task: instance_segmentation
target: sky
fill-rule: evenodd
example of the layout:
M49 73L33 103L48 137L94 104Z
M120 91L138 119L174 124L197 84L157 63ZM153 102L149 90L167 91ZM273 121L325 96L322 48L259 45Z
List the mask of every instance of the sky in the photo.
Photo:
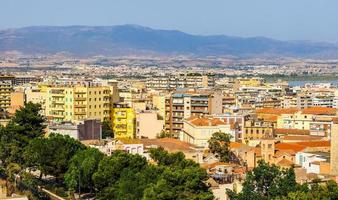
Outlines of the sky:
M193 34L208 35L219 34L246 37L263 36L283 40L308 40L334 42L338 42L338 0L0 0L0 29L14 28L26 26L45 25L57 26L72 25L111 25L134 24L145 26L157 29L174 29Z

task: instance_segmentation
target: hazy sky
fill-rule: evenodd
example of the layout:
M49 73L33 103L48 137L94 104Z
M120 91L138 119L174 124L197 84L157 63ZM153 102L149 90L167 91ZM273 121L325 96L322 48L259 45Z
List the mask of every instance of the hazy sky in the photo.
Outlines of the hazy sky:
M194 34L222 34L238 36L264 36L286 40L312 40L338 42L338 0L0 0L0 29L36 25L106 25L135 24L163 29L175 29Z

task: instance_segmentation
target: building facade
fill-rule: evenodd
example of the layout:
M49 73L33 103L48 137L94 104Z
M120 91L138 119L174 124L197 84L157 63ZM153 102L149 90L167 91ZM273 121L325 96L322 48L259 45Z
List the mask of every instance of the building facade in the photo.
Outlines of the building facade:
M134 109L130 107L126 104L115 104L112 110L112 126L115 138L135 138L136 136L136 117Z

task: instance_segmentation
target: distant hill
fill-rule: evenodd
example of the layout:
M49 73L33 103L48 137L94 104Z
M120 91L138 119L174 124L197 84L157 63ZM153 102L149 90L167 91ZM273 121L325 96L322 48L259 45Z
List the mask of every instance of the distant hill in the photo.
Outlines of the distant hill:
M122 25L120 26L67 26L63 27L55 26L39 26L14 29L9 29L0 31L0 53L11 51L18 51L27 54L53 54L63 52L78 56L107 55L113 56L124 55L174 55L183 54L201 56L224 56L247 57L269 56L308 57L317 57L338 58L338 46L334 44L305 41L282 41L261 37L244 38L221 35L207 36L202 36L187 34L179 31L171 30L155 30L150 28L134 25Z

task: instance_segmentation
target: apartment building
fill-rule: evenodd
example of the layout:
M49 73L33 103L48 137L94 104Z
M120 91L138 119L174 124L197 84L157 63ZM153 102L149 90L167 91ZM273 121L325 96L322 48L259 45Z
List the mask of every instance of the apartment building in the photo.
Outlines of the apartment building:
M0 109L5 109L9 108L9 107L11 103L11 93L13 90L13 85L11 81L9 80L0 80Z
M335 108L317 107L309 107L311 108L306 108L293 113L286 114L286 113L282 114L278 117L277 124L277 128L293 129L310 130L310 135L326 137L331 138L332 128L331 126L333 117L337 116L337 111Z
M157 112L159 115L160 116L164 119L165 117L165 101L166 103L165 99L166 99L165 95L161 94L163 95L153 95L152 98L152 103L153 109L157 110Z
M177 137L183 127L183 120L192 117L201 117L206 115L217 114L221 114L223 109L222 106L222 95L221 93L202 91L195 91L197 90L191 91L187 90L182 92L176 92L167 97L165 101L166 108L165 119L165 130L170 133L175 137Z
M334 118L333 117L332 128L332 133L330 142L331 142L330 156L331 174L334 175L338 175L338 139L338 117Z
M142 138L155 139L158 135L162 131L164 126L164 122L163 118L159 116L157 112L152 110L147 110L145 111L137 112L136 115L136 137L138 138Z
M262 119L250 119L246 121L245 120L243 131L243 138L242 142L248 143L252 140L258 140L263 138L272 137L273 137L274 124L270 122L266 121L263 121Z
M16 111L17 110L24 106L24 105L26 101L25 93L21 91L15 91L10 94L11 103L7 110L9 114L14 115Z
M317 107L324 107L333 108L334 106L334 97L335 99L334 95L316 95L312 97L312 106Z
M213 133L218 132L222 132L230 135L231 137L231 141L235 141L236 139L236 130L230 125L232 124L228 124L220 119L216 118L198 117L192 117L183 121L183 129L181 132L179 137L181 141L187 142L196 146L199 147L207 148L208 146L208 140L212 137Z
M262 86L266 83L265 79L258 77L244 77L242 78L236 78L234 81L234 86L233 84L234 91L236 91L241 87L258 87Z
M215 80L213 76L212 75L190 74L180 74L178 75L156 76L148 78L147 83L147 87L148 89L159 90L165 90L172 91L179 88L199 88L214 87L215 85Z
M111 115L112 117L112 126L115 139L116 138L135 138L136 136L136 117L134 109L128 106L129 105L124 103L120 103L118 104L114 104Z
M241 86L240 84L236 90L235 94L236 100L236 105L240 107L241 107L245 105L250 105L250 107L257 108L276 108L281 106L281 98L285 93L286 92L282 88L274 86L275 87L268 86L262 85L264 86Z
M337 88L334 92L334 104L333 102L334 108L337 108L338 110L338 90Z
M243 136L243 131L245 120L246 120L248 116L246 115L237 114L231 113L233 114L226 113L224 114L214 114L210 116L206 116L209 117L211 117L215 119L219 119L227 124L229 124L232 128L236 130L235 140L237 141L242 140Z
M100 121L110 120L112 104L114 103L112 100L116 94L112 93L112 88L108 86L79 86L75 86L47 87L46 91L45 112L47 117L54 121L74 121L83 120L88 118L97 119L102 120Z
M313 105L311 96L306 94L297 94L295 95L283 96L281 106L284 108L295 108L302 109L310 107Z
M14 80L14 84L17 85L21 85L34 82L40 82L41 80L40 78L33 76L29 76L25 75L27 76L15 76Z

